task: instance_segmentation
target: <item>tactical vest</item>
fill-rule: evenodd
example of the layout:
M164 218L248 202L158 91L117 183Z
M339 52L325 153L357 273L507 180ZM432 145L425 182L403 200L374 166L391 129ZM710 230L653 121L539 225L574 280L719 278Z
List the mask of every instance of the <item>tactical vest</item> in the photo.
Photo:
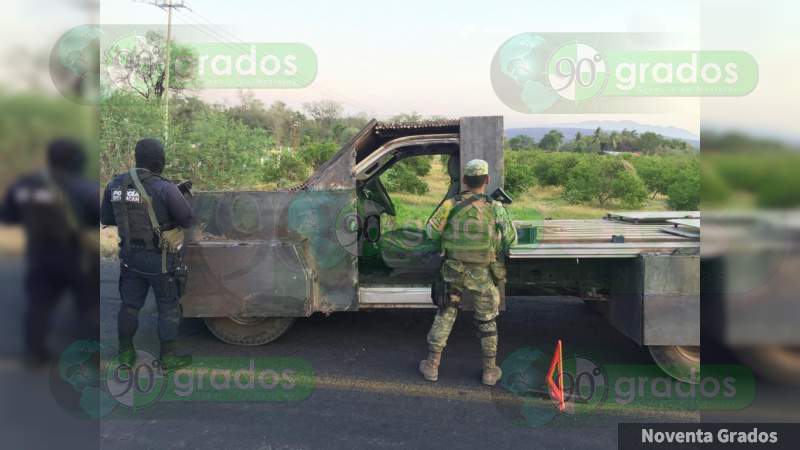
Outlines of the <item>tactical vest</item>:
M15 191L15 200L20 206L22 223L28 235L32 245L63 247L77 246L78 240L79 225L66 193L51 177L47 172L43 172L38 176L41 186L22 186Z
M158 237L155 233L148 214L147 206L142 195L136 188L130 174L125 174L120 185L113 188L111 192L111 202L123 249L126 251L135 250L159 251ZM154 176L149 172L144 171L139 175L143 184Z
M442 246L449 258L469 263L488 264L496 260L496 243L498 239L495 214L491 198L485 195L475 195L466 199L460 195L455 197L456 204L448 216L446 225L442 235Z

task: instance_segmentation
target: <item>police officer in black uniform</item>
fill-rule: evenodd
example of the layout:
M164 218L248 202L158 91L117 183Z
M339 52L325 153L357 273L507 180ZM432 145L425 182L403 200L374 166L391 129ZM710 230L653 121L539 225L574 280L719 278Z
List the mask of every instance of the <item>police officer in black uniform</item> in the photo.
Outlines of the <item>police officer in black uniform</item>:
M0 214L2 221L13 224L20 224L25 228L27 244L26 252L27 270L25 281L25 290L28 302L24 320L24 328L27 365L34 367L44 365L51 357L46 341L51 313L64 293L69 292L73 295L78 313L79 339L99 339L99 261L98 256L99 184L81 175L87 158L80 144L70 139L58 139L48 144L46 169L21 177L8 190Z
M179 280L175 273L181 269L180 253L165 253L162 247L162 241L150 218L145 197L137 188L131 172L116 175L105 189L101 211L101 222L105 225L117 225L120 238L120 270L119 289L122 302L118 317L118 332L121 362L133 366L135 359L133 339L138 327L138 313L144 304L149 288L153 289L156 299L158 314L158 333L161 344L161 360L167 370L172 370L191 364L191 356L178 354L175 344L181 317ZM191 227L193 220L192 209L177 186L160 176L165 164L165 153L162 144L157 139L142 139L135 147L135 172L150 201L162 233L179 227L185 229Z

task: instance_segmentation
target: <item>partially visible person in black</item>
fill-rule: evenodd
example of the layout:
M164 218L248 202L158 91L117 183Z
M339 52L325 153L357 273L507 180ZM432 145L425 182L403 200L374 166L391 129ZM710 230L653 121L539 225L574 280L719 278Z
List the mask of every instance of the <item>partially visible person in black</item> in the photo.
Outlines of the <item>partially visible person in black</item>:
M6 195L0 215L4 222L23 225L27 241L26 255L27 267L25 289L28 302L24 320L25 358L27 365L35 367L45 364L51 357L47 344L47 332L52 312L66 291L73 295L78 313L78 338L98 340L99 336L99 263L98 253L99 183L82 176L86 158L80 143L67 139L59 139L49 143L47 155L47 168L36 173L23 176L12 185Z
M101 223L105 225L116 225L120 238L120 268L119 289L122 302L118 317L118 335L121 362L133 366L135 359L133 340L138 327L138 316L150 288L155 292L158 314L158 332L161 345L161 361L169 371L191 364L191 357L177 352L175 343L181 318L178 287L176 283L175 272L180 263L180 254L171 253L166 255L166 266L164 268L159 240L150 219L144 197L137 189L130 173L126 172L115 176L105 189L101 209ZM177 227L190 228L194 220L191 208L176 185L160 176L165 164L165 152L161 143L154 139L142 139L135 147L136 173L151 201L160 228L163 232Z

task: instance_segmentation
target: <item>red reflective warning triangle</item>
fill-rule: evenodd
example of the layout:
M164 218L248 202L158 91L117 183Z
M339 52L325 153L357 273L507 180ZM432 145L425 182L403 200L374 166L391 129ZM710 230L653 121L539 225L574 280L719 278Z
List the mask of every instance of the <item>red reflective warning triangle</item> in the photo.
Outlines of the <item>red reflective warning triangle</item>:
M559 338L556 345L555 352L551 361L549 369L546 376L546 380L550 397L557 405L560 412L564 412L565 408L563 382L563 367L562 346L562 342ZM557 377L557 385L553 378L556 374L556 370L558 370Z

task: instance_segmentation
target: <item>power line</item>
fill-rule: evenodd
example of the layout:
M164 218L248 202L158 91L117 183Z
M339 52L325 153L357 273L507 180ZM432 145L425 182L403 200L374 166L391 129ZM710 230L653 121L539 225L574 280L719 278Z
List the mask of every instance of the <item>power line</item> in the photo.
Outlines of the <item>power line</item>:
M151 4L167 11L167 29L165 43L165 76L163 88L164 116L164 142L167 143L169 139L169 95L170 77L171 55L172 13L174 9L186 8L184 0L157 0L151 3Z
M152 4L158 6L165 5L178 5L176 6L168 6L170 13L174 7L178 9L176 18L180 21L191 26L197 27L198 31L210 37L219 43L231 49L244 53L248 53L249 49L249 44L224 28L215 24L204 16L197 12L183 1L173 0L158 0ZM373 107L334 92L317 85L311 88L319 90L324 95L344 104L366 112L374 109Z
M247 43L228 31L223 27L217 25L190 7L187 7L187 10L201 21L205 22L206 26L211 29L214 34L218 35L220 34L213 30L218 30L229 38L237 42L247 45ZM364 104L339 94L318 86L317 89L325 95L345 104L349 105L358 109L370 110L375 109L368 105ZM239 48L235 45L234 43L234 48Z
M217 33L211 28L204 25L191 19L189 16L179 13L176 17L178 20L212 39L212 42L218 43L236 51L247 53L247 49L228 42L228 39Z

